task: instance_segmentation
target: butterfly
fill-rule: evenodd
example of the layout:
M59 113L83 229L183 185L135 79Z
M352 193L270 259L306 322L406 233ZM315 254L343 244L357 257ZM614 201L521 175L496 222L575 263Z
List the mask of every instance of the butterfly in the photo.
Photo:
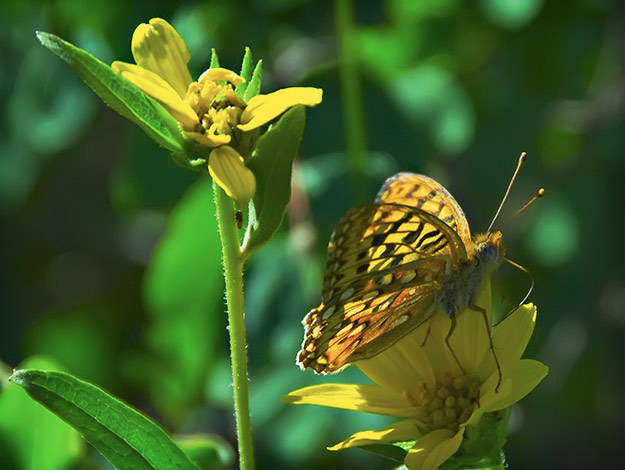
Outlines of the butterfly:
M352 362L373 357L415 329L440 309L452 319L461 310L468 307L486 314L483 308L473 304L480 286L504 260L503 238L500 231L490 231L472 236L467 219L452 195L439 183L427 176L409 173L399 173L386 180L373 204L353 208L341 219L329 242L327 264L323 283L321 304L304 317L305 337L296 361L302 369L311 368L318 373L335 373Z

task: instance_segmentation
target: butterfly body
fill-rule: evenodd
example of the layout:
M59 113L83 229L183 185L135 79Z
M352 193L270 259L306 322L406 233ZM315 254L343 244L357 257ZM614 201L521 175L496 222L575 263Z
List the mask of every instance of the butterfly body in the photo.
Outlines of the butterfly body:
M457 312L473 305L478 291L481 285L501 263L504 257L504 250L501 232L477 234L472 241L472 249L469 253L467 261L455 269L451 267L447 277L443 280L439 300L444 312L452 319Z
M459 205L444 187L427 176L400 172L386 181L373 204L351 209L341 220L331 238L328 248L328 259L320 306L310 311L304 320L305 338L298 356L298 364L303 368L310 368L320 373L336 372L351 362L372 357L416 328L438 310L453 318L460 310L473 306L479 288L502 261L504 254L501 232L489 232L472 237L466 218Z

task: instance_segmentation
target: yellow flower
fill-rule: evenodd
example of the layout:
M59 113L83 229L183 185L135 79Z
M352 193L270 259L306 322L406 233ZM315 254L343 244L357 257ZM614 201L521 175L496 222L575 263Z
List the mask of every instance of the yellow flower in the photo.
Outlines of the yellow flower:
M291 88L279 90L273 93L252 97L247 103L235 94L235 89L246 81L233 71L222 68L208 69L194 82L187 66L191 56L184 40L168 22L159 18L153 18L146 24L139 25L133 34L131 48L136 65L117 61L112 64L112 69L163 105L178 122L184 135L204 146L212 149L208 161L209 172L216 182L241 207L245 207L255 192L256 184L254 175L245 164L245 158L249 158L250 133L277 117L289 108L299 104L314 106L321 102L322 90L314 88Z
M392 416L402 419L383 429L358 432L328 449L333 450L403 441L417 441L408 452L404 462L410 470L433 470L457 452L471 428L488 421L483 415L506 409L528 394L548 373L547 366L534 360L520 358L532 334L536 319L536 307L530 303L520 307L493 329L492 338L502 375L501 379L491 350L483 316L478 312L470 310L458 312L456 327L450 339L452 353L444 342L452 321L440 311L434 314L431 320L373 358L355 363L376 384L326 384L308 387L291 392L284 399L293 404L312 404ZM484 288L475 304L490 306L490 288Z

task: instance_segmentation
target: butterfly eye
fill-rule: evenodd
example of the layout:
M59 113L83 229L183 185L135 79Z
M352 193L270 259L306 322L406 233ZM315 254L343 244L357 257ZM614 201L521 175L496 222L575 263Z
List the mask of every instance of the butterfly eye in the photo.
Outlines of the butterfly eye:
M497 260L498 254L498 248L491 243L487 242L482 243L478 244L477 249L479 259L486 264L492 263Z

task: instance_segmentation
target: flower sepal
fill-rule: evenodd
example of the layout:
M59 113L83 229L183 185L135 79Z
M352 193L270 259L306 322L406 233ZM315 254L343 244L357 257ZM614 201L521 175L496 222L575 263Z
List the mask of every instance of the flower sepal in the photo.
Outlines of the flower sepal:
M440 466L438 470L460 470L489 468L493 467L497 468L503 464L504 460L503 449L508 431L508 424L510 407L496 412L484 413L477 426L466 426L461 444L457 452Z
M262 80L262 60L259 60L254 67L250 48L246 46L241 69L240 76L244 78L245 82L236 88L236 96L247 102L252 98L260 93L260 89Z
M401 441L399 442L389 443L368 445L360 447L360 449L374 453L388 459L399 463L403 463L405 459L409 449L413 447L416 443L416 441Z
M160 103L147 95L135 85L113 71L111 67L102 62L87 52L60 38L56 35L44 32L36 32L37 37L43 45L70 65L87 85L109 106L121 115L138 125L152 140L173 154L182 154L185 139L180 131L178 124L169 111L164 108Z

